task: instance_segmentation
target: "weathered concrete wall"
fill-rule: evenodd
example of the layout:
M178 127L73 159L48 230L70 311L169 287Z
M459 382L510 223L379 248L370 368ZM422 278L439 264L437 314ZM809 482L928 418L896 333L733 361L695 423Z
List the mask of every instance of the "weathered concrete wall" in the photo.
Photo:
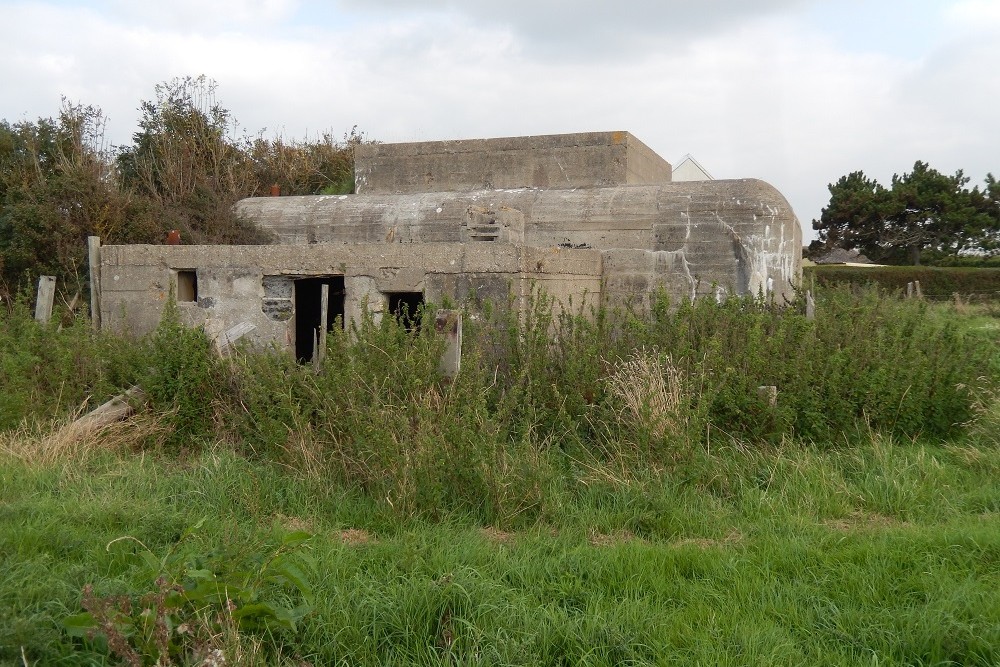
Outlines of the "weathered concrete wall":
M258 198L240 201L236 212L276 234L277 243L269 246L105 246L100 269L103 326L145 333L156 327L170 291L180 284L190 293L197 281L197 300L177 304L188 324L205 326L212 336L236 325L253 325L250 341L294 345L297 316L304 336L320 315L305 312L321 281L298 283L303 313L296 313L296 279L336 276L321 283L335 290L347 320L357 320L366 307L379 315L388 307L389 293L408 300L416 291L431 303L464 302L475 297L501 302L513 294L520 308L535 289L578 311L600 303L647 308L652 294L663 288L675 299L752 294L791 299L801 276L801 229L786 199L769 184L754 179L671 182L671 166L627 132L609 132L536 137L360 146L356 149L356 195Z
M626 131L589 133L469 140L360 145L355 148L355 187L357 194L409 194L433 192L461 192L529 187L545 189L565 189L599 187L614 185L663 183L671 181L671 165Z
M785 197L765 182L750 179L567 190L526 189L449 193L262 198L243 200L238 212L274 232L282 244L409 244L507 241L540 248L586 246L603 250L643 251L606 254L607 297L636 295L662 285L681 296L708 292L714 284L732 294L769 293L790 298L801 275L801 229ZM669 253L660 257L641 253Z
M473 294L504 301L510 292L523 297L535 283L564 303L593 303L600 297L601 259L599 251L580 249L532 249L501 243L403 245L382 243L361 245L261 246L103 246L102 251L102 322L106 328L144 334L156 328L179 270L194 270L197 276L198 301L177 304L187 325L202 325L213 336L243 321L256 327L247 337L260 344L294 345L294 278L315 276L344 276L346 320L359 318L365 305L377 313L385 310L387 292L421 291L427 301L440 304L447 298L461 302Z
M770 295L778 299L792 299L801 279L801 229L786 200L777 190L762 181L746 179L729 181L704 181L670 185L678 196L657 199L659 217L653 224L653 239L648 251L640 252L620 248L604 251L605 296L608 301L625 300L647 306L650 293L662 287L676 297L743 295Z

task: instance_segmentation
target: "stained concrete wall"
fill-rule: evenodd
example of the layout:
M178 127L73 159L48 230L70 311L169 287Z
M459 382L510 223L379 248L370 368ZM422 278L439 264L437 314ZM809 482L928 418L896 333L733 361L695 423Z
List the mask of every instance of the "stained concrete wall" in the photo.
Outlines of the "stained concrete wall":
M179 270L194 270L197 276L198 301L177 304L186 324L203 327L213 336L244 321L256 328L247 337L258 344L294 345L294 278L299 277L344 275L345 288L345 318L358 319L366 306L377 314L385 310L387 292L422 291L426 300L440 305L446 298L461 302L473 295L504 301L511 292L524 299L536 285L562 302L576 305L595 304L601 295L601 256L596 250L527 248L505 243L474 244L428 244L417 247L403 244L282 246L151 246L147 245L103 246L101 261L101 311L103 327L142 335L156 328Z
M187 323L204 326L213 335L239 324L254 325L250 340L292 345L295 334L295 281L298 277L343 276L345 318L357 319L366 306L379 315L387 306L387 293L420 291L428 302L464 302L474 296L504 302L512 292L522 305L534 289L544 290L560 304L582 310L599 303L647 308L651 294L662 287L676 299L751 293L790 299L801 275L801 229L786 199L769 184L754 179L671 183L671 166L627 132L609 132L486 140L369 145L356 148L356 195L258 198L240 201L236 212L275 233L276 244L268 246L108 246L103 250L101 310L105 327L146 333L155 327L180 270L197 276L198 301L178 304Z
M411 194L433 192L462 192L529 187L548 189L563 189L601 187L614 185L666 183L671 180L671 165L629 133L618 131L489 139L360 145L355 148L355 185L357 194Z
M244 200L238 206L239 213L275 233L281 244L354 244L399 245L496 241L518 243L539 248L584 246L607 251L603 271L609 282L604 292L607 298L633 297L662 285L679 295L705 294L717 285L730 294L767 293L790 298L801 275L801 228L785 198L771 186L759 180L748 179L568 190L523 189L492 191L378 195L260 198Z

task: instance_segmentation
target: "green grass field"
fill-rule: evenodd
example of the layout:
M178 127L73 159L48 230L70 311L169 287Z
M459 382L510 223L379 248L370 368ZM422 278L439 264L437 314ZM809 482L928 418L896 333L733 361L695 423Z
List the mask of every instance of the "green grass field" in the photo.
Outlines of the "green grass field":
M973 422L946 439L888 434L864 427L819 441L788 434L762 440L735 437L709 425L707 435L665 453L640 448L650 436L621 430L621 449L593 434L587 442L574 431L505 431L482 446L495 450L487 460L431 446L432 464L411 466L410 457L427 454L395 435L378 442L402 447L397 459L360 466L339 436L302 433L337 426L332 417L315 416L283 444L287 456L252 456L215 423L212 440L181 451L162 444L174 418L147 412L97 433L77 433L53 423L0 432L0 665L176 664L225 665L995 665L1000 663L1000 403L987 392L972 408ZM427 412L408 412L405 433L429 443L494 437L490 424L459 431L446 394L430 396ZM995 345L994 317L982 312L959 314L941 309L926 316L955 320L982 345ZM395 479L395 483L348 483L346 467ZM493 477L447 477L450 467L490 466ZM412 501L425 483L444 504ZM474 494L446 485L483 484ZM470 409L458 417L487 420L486 414ZM368 424L391 430L391 421Z
M436 521L400 520L386 505L271 464L254 464L225 450L208 451L183 463L105 453L35 466L6 456L0 465L0 662L38 664L111 664L100 643L67 636L61 621L80 610L81 590L90 583L101 596L154 590L140 559L139 540L156 556L165 555L187 530L205 520L178 548L191 556L222 552L234 560L272 551L283 535L304 529L312 536L304 545L314 609L291 631L279 629L233 637L222 643L247 664L505 664L687 664L992 665L1000 658L1000 451L993 442L931 446L874 437L869 444L829 451L790 442L765 451L722 444L685 473L622 474L610 467L569 469L550 491L539 520L519 530L502 531L458 513Z

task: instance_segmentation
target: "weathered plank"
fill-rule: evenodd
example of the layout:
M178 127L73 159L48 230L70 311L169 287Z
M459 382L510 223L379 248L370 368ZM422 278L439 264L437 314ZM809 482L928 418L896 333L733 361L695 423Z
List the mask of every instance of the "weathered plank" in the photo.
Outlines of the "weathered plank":
M73 422L74 427L83 430L97 430L129 416L134 412L134 405L145 401L146 395L142 388L137 385L132 387L124 393L113 398Z

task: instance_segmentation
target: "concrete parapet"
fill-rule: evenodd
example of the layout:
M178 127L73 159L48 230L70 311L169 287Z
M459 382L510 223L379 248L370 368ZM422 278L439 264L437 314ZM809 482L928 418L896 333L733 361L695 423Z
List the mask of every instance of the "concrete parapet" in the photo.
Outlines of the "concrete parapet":
M628 132L616 131L522 137L387 144L362 144L355 147L355 189L358 194L405 194L523 188L560 189L600 187L614 185L663 183L671 180L671 165Z

